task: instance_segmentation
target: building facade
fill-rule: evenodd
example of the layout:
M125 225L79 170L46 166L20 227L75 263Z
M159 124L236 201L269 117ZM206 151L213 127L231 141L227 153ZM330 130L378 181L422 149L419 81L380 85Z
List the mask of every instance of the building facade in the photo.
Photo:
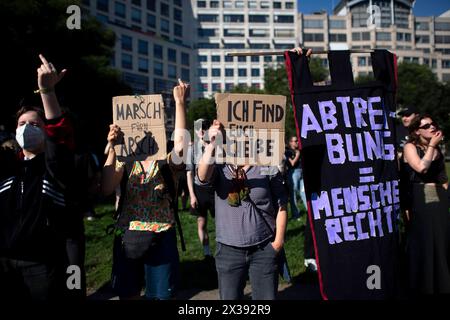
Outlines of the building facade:
M94 16L115 32L117 40L111 64L122 72L124 80L138 93L163 93L169 100L172 88L178 77L190 82L193 88L192 98L207 97L218 91L228 91L238 85L264 89L264 69L284 62L283 56L227 57L227 52L283 50L299 46L321 50L371 49L384 48L397 54L400 62L405 61L428 65L441 81L450 81L450 12L437 17L415 17L412 12L414 1L406 0L343 0L338 3L332 15L321 13L306 15L298 12L296 0L266 1L262 0L82 0L84 12ZM352 54L352 64L355 76L371 74L371 63L369 54ZM368 24L371 4L374 13L372 21L376 24ZM326 57L322 56L326 66Z

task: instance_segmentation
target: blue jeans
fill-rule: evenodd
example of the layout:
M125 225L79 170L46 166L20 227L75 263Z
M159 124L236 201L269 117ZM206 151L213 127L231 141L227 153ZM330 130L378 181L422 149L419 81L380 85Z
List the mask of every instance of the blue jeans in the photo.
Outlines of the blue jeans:
M131 259L126 257L123 250L120 237L117 237L114 249L113 274L113 287L117 292L120 298L123 299L139 296L141 292L142 286L145 280L145 298L150 299L167 300L173 298L174 296L179 273L179 256L177 246L176 230L172 227L169 231L161 232L157 243L150 248L143 258L139 259Z
M269 240L260 245L243 248L229 246L221 243L217 243L216 258L216 267L218 274L220 300L242 300L247 277L249 275L252 291L252 300L275 300L278 287L279 274L278 269L278 254L273 248Z
M293 218L297 218L301 216L297 205L297 200L299 196L305 206L307 205L302 170L301 168L297 168L292 170L292 169L288 171L288 183L290 195L290 204Z

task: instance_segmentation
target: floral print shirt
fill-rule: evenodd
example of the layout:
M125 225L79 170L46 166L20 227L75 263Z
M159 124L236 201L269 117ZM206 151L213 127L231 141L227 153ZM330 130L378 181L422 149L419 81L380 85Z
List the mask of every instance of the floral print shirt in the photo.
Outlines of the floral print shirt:
M137 160L126 165L131 167L126 188L126 193L120 216L117 223L119 228L123 230L127 229L131 230L159 232L166 231L176 224L173 210L170 205L172 200L162 174L159 161L151 161L147 171L145 171L143 163ZM169 152L167 160L172 176L175 190L177 190L177 186L180 174L184 173L184 166L177 166L171 163ZM116 169L125 166L124 162L116 161Z

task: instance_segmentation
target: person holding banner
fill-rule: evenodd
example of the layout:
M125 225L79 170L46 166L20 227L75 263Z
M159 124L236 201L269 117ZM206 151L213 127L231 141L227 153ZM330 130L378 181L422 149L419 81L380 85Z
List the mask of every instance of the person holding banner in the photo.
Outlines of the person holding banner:
M177 246L177 239L175 230L177 197L176 193L179 176L185 173L184 160L187 147L185 111L186 107L186 100L189 93L189 85L179 80L179 84L172 89L176 105L174 141L174 149L167 155L166 160L136 160L121 162L116 159L116 152L114 148L109 148L107 159L103 169L102 186L103 194L108 195L113 193L120 184L121 194L118 207L118 216L116 224L116 236L114 246L113 269L112 284L121 299L128 299L139 298L144 280L145 280L145 297L149 299L166 300L174 297L178 275L179 256ZM107 140L113 146L119 143L123 135L121 129L116 125L111 125Z
M289 145L285 153L287 168L287 173L288 183L290 194L290 204L292 215L293 220L300 218L300 211L297 205L298 196L300 196L302 202L305 207L307 206L306 197L303 180L302 173L300 158L300 151L298 147L298 141L297 136L292 136L289 141Z
M448 179L445 168L445 161L439 145L443 138L442 132L430 116L422 115L412 122L409 128L410 132L409 141L404 147L404 161L409 174L410 189L412 194L411 215L411 223L409 233L408 251L409 255L410 288L417 294L450 294L450 219L448 198Z
M67 292L66 277L67 260L66 243L67 234L74 217L71 207L71 186L73 181L74 161L74 151L73 128L66 115L62 113L55 91L55 87L65 75L66 70L58 72L52 63L47 61L43 55L38 55L42 63L37 70L38 89L34 92L42 98L43 108L35 106L23 106L17 113L16 139L21 148L20 154L15 154L13 150L0 149L0 300L52 300L64 298Z
M199 163L197 173L199 182L205 184L210 183L215 188L216 236L217 247L216 252L216 266L218 277L220 300L237 300L242 299L247 276L249 276L252 288L252 300L275 300L278 287L278 260L279 254L283 247L287 220L286 206L288 201L287 194L280 172L276 166L272 172L268 167L258 166L238 166L215 163L215 150L223 130L223 125L216 119L208 131L210 143L205 147L205 151Z

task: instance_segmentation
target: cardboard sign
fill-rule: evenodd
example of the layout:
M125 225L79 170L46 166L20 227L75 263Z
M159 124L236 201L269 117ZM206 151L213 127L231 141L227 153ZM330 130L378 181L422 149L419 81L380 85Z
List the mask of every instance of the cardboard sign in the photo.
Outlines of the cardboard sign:
M115 145L115 150L119 161L132 160L161 160L166 158L166 141L164 105L162 95L146 95L144 96L119 96L113 97L113 123L119 126L124 134L124 139L121 144Z
M284 137L285 131L286 97L278 95L236 94L225 94L215 94L217 110L217 119L224 125L226 134L225 140L221 152L216 152L216 162L221 163L226 163L238 165L252 165L275 166L279 165L282 160L285 148Z

